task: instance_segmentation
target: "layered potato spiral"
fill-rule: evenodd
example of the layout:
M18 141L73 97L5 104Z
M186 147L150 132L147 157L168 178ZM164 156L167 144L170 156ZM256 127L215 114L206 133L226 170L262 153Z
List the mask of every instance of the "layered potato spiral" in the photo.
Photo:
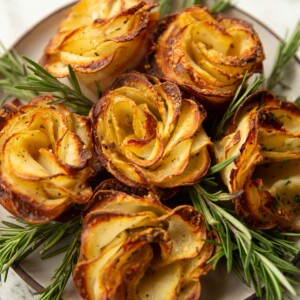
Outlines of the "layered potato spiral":
M195 95L206 104L210 106L214 106L219 105L230 100L247 72L247 77L251 76L254 72L262 70L262 63L264 56L262 45L260 40L250 24L245 21L229 17L218 15L214 16L209 12L207 8L200 6L193 6L161 20L158 29L153 53L149 57L149 64L146 66L150 72L173 81L177 83Z
M213 244L204 242L204 239L213 239L212 234L207 232L204 219L196 209L187 205L179 206L172 210L162 205L156 197L152 194L142 197L127 194L120 191L99 190L94 197L95 203L84 219L83 230L81 238L81 248L80 257L74 271L74 283L83 299L149 299L199 299L201 290L199 278L210 270L210 266L205 262L211 257L215 250Z
M242 196L235 201L236 209L247 222L254 227L261 228L270 228L277 226L284 228L292 228L299 231L300 227L299 217L300 213L300 194L299 190L300 182L300 108L291 102L281 101L268 91L259 91L248 98L244 105L238 110L225 136L216 143L216 154L219 162L223 161L238 154L234 162L221 171L223 180L232 194L244 190Z
M92 142L89 122L86 117L72 113L62 105L47 105L54 99L50 96L39 96L26 105L18 107L7 103L0 112L0 162L0 188L1 192L0 203L14 215L33 223L53 220L61 214L73 203L84 204L88 202L92 195L92 191L86 180L92 175L93 171L89 163L92 156Z
M169 188L196 183L206 172L210 164L210 158L208 149L211 143L201 125L207 114L202 106L189 99L183 98L179 88L173 82L160 82L156 77L148 77L136 72L130 72L120 76L108 93L94 105L91 114L93 133L96 151L106 169L122 182L131 186L137 186L141 185L152 188Z
M97 0L84 0L76 4L63 21L56 34L45 49L45 54L41 62L46 70L56 77L64 77L68 75L68 65L71 65L83 86L87 86L90 89L95 89L95 81L98 82L102 90L106 90L108 86L112 83L116 76L125 70L136 67L144 57L148 48L149 38L150 32L149 27L156 21L158 14L149 11L158 4L153 0L146 0L142 1L134 0L127 1L121 0L114 1L108 0L103 1Z

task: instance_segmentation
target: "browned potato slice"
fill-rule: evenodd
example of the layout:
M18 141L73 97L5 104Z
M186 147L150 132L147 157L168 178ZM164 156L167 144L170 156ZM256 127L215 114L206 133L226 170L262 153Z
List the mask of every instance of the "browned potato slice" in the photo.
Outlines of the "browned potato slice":
M149 72L163 77L169 80L174 81L196 96L207 105L211 107L230 101L242 79L246 73L250 76L256 71L261 70L264 55L261 42L250 24L244 21L228 17L212 16L206 8L201 6L193 6L166 18L162 19L160 22L154 50L149 56L149 64L145 66L148 68Z
M81 296L86 299L192 299L189 297L199 298L201 289L199 278L208 272L210 267L206 262L215 251L214 245L203 242L207 238L212 239L211 234L206 231L205 222L202 216L192 206L180 206L172 210L162 205L156 196L150 194L144 197L129 195L119 191L112 191L98 190L93 199L95 202L84 219L84 225L81 240L81 254L74 271L74 282Z
M202 123L206 116L206 112L202 106L189 99L184 99L178 87L172 82L159 82L157 78L152 77L148 79L143 74L132 72L121 75L110 91L96 103L91 112L96 149L108 171L121 181L131 186L143 185L151 188L155 187L166 188L192 184L200 180L205 174L210 164L208 149L211 143L202 127Z
M61 105L46 105L54 99L50 96L40 96L28 104L14 109L14 113L10 115L5 115L8 105L2 111L0 139L0 155L1 163L0 172L2 196L0 200L1 204L13 214L30 222L42 222L51 220L56 218L74 202L83 204L90 200L93 191L86 182L93 172L89 162L92 156L92 148L90 126L87 118L72 113L65 107Z
M281 101L267 91L261 91L249 97L235 115L226 135L219 141L215 143L216 147L216 154L219 162L236 155L240 155L234 161L221 172L223 180L233 194L243 190L244 192L240 198L235 201L237 210L251 226L261 228L270 228L278 226L300 230L300 225L298 220L300 211L299 199L300 167L300 129L299 125L300 117L300 108L289 101Z

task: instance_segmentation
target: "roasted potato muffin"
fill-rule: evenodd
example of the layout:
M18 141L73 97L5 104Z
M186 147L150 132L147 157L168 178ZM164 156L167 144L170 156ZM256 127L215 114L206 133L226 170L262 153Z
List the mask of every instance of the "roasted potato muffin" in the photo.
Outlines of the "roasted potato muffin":
M119 77L109 92L95 104L91 112L93 134L96 151L106 169L122 182L131 186L137 186L141 185L152 188L170 188L183 185L190 185L200 180L204 176L210 165L210 158L208 149L211 144L210 140L201 126L206 114L204 108L192 100L184 98L176 84L169 82L161 82L155 77L148 78L138 72L130 72Z
M255 71L261 70L264 57L261 41L249 23L238 19L217 15L213 16L206 7L198 6L193 6L161 20L156 35L154 50L149 56L149 64L146 66L149 72L173 81L177 83L196 96L205 104L209 107L213 107L218 106L230 101L240 83L241 83L246 73L249 78Z
M135 0L128 1L120 0L114 1L108 0L104 1L96 0L83 0L76 4L66 16L59 28L56 34L45 49L45 54L41 62L45 69L55 76L60 78L68 75L68 64L72 67L79 79L81 84L91 90L95 90L95 82L98 83L103 91L109 87L118 74L122 73L124 70L136 67L144 57L148 50L150 33L149 29L158 18L157 12L151 13L150 10L157 5L156 1L150 0L141 1Z
M94 197L95 204L85 217L81 239L81 251L79 260L74 271L74 283L83 299L154 299L199 299L201 290L199 278L210 270L210 266L206 262L216 250L212 243L205 243L204 239L212 239L211 233L207 232L202 215L194 208L190 206L179 206L172 210L162 205L154 195L150 194L143 197L129 195L120 191L99 190Z
M73 203L83 204L87 203L92 195L92 191L86 180L92 175L93 170L89 163L92 156L92 143L90 125L87 118L71 112L63 105L47 105L54 99L50 96L39 96L26 105L16 107L11 104L6 104L1 111L0 131L0 186L1 192L0 203L13 214L29 222L43 222L55 219L61 214Z
M221 171L222 177L230 192L235 193L244 190L242 196L235 200L236 210L246 220L248 224L258 228L271 228L275 226L300 230L299 218L300 210L300 194L299 190L300 178L300 110L298 106L288 101L281 101L269 92L264 90L251 95L244 104L236 113L224 137L219 141L215 143L217 159L221 162L233 156L238 155L234 162Z

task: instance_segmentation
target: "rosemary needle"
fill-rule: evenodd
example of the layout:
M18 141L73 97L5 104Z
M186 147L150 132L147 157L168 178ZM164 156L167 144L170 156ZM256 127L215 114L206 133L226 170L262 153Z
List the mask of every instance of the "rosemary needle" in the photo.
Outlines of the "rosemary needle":
M9 97L15 97L23 101L28 101L34 97L37 93L33 91L29 91L17 89L15 87L16 84L22 85L26 82L26 78L28 74L28 70L26 68L26 62L13 50L8 51L0 42L0 54L1 52L0 61L0 90L3 94L1 104L6 101Z
M274 63L273 68L269 77L267 80L266 85L269 90L273 90L277 85L282 85L283 87L287 87L284 81L284 77L286 73L286 68L289 64L291 60L298 50L300 46L300 22L299 22L290 38L286 41L281 43L278 49L276 58Z
M82 93L78 82L75 74L72 68L68 66L70 74L68 78L71 85L70 87L63 83L44 69L40 65L33 61L28 58L24 58L29 64L28 68L33 75L28 75L25 84L16 86L16 88L23 90L27 90L42 93L48 92L52 94L56 100L51 103L56 104L63 104L71 108L75 112L80 114L87 115L89 112L94 102L88 98Z
M160 17L163 17L171 13L172 13L172 11L176 10L177 11L181 9L193 6L193 5L202 4L202 0L181 0L175 9L174 8L171 1L169 0L159 0L159 5ZM211 8L210 8L212 13L224 12L232 6L231 0L215 0Z
M171 13L172 8L171 5L170 1L166 0L160 0L158 1L159 5L159 9L160 17L161 18Z
M211 8L211 12L216 13L223 12L227 10L232 7L232 5L231 0L217 0L217 2L216 0Z
M242 89L245 83L248 73L247 75L247 71L242 82L237 89L233 99L230 104L217 126L215 133L214 139L219 139L224 131L226 126L228 122L242 102L246 99L246 97L255 91L260 87L263 82L263 78L261 76L257 76L254 81L246 90L242 92Z

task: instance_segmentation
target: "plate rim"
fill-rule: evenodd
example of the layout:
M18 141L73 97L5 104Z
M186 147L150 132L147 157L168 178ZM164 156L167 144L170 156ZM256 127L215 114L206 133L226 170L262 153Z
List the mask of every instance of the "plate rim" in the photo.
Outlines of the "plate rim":
M40 26L50 18L73 6L78 1L73 1L55 10L48 14L42 19L37 22L31 26L19 37L14 41L9 49L14 49L26 39L32 32L36 28ZM32 289L37 293L39 293L45 288L39 283L20 266L19 263L17 263L11 267L17 275ZM233 4L228 10L236 10L241 14L246 16L262 27L266 30L281 43L284 41L280 36L262 21L256 17ZM300 249L295 257L292 262L295 266L299 266L300 258ZM259 299L254 292L253 294L242 300L259 300ZM296 54L293 58L300 67L300 58Z

